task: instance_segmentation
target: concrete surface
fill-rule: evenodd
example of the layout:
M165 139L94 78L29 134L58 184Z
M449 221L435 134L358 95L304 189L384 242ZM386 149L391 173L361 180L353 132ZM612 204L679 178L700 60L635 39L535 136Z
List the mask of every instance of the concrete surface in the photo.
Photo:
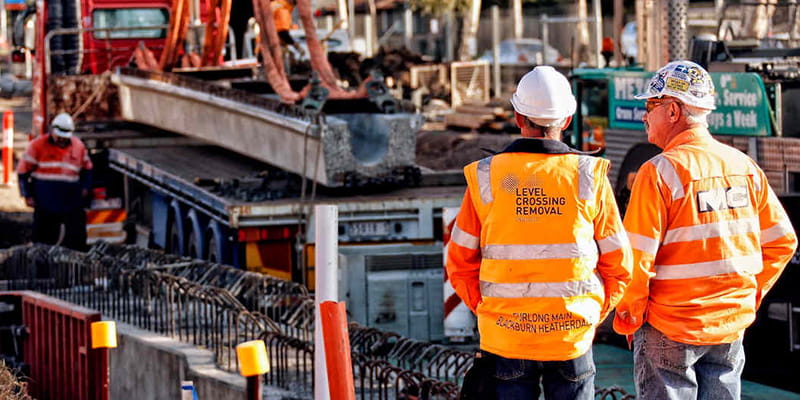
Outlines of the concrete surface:
M213 352L141 329L117 321L118 347L110 352L110 398L117 400L181 399L180 387L181 381L193 381L199 400L214 400L241 399L245 397L246 383L244 377L215 368ZM263 387L263 399L275 400L296 398L292 393L275 387Z

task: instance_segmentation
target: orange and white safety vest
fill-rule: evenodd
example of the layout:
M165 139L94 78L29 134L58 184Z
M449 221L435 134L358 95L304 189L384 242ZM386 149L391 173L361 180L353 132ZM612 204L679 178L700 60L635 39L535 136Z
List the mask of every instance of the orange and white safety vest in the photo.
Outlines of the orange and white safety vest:
M273 0L271 3L271 7L276 30L278 32L291 30L292 26L292 14L294 7L288 0Z
M680 133L665 146L664 152L645 163L638 171L624 222L634 251L634 278L618 308L613 327L620 334L633 334L645 321L674 341L698 345L729 343L742 337L745 329L754 321L756 309L794 253L797 245L796 235L784 210L770 187L762 170L746 155L713 139L705 128L697 128Z
M49 135L42 135L33 140L29 145L21 159L18 168L20 193L24 197L34 197L37 209L58 213L71 212L83 208L82 191L90 189L92 163L85 145L76 137L70 138L70 144L62 148L50 142Z
M620 299L631 275L631 252L606 173L609 165L608 161L575 152L559 141L544 139L518 139L502 152L464 167L468 186L448 245L447 273L457 293L477 315L482 349L507 358L546 361L575 359L589 350L597 325Z

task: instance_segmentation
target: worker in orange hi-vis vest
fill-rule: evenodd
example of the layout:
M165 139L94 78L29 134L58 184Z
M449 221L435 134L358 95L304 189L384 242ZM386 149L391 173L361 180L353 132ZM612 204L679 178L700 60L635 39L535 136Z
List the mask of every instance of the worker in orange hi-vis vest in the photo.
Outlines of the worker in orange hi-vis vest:
M291 36L289 32L293 28L292 19L292 13L295 7L296 0L272 0L270 3L276 30L283 45L297 47L296 43Z
M481 398L539 398L541 379L546 399L593 399L595 369L591 349L596 327L609 313L621 297L631 277L632 254L607 176L608 161L570 148L560 140L576 109L576 101L566 78L550 66L538 66L522 78L511 100L522 136L499 153L470 164L464 170L468 185L448 246L447 273L457 293L477 316L481 351L476 357L491 360L490 375L494 376L492 393L481 393Z
M91 173L93 166L83 142L72 134L75 129L74 120L67 113L61 113L52 120L49 134L38 137L29 144L18 166L19 184L21 195L25 198L27 205L34 208L33 223L33 242L49 244L56 244L82 251L86 245L86 218L84 209L91 184Z
M661 68L650 81L647 91L637 97L647 99L644 121L649 141L665 151L643 164L636 175L624 223L633 248L634 262L633 280L618 308L613 327L620 334L633 335L635 379L639 399L740 399L740 375L745 362L742 344L743 331L754 321L757 308L795 252L797 239L786 213L768 184L765 174L748 156L715 140L708 132L706 118L715 107L715 90L711 77L701 66L689 61L674 61Z

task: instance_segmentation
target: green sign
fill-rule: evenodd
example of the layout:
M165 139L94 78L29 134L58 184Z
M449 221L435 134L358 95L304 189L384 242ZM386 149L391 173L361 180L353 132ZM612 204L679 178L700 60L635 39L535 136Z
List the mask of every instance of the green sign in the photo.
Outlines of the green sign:
M764 83L758 75L753 73L711 73L716 89L716 108L708 117L709 129L712 133L721 134L755 136L768 136L772 133L770 114ZM609 128L643 130L642 116L645 112L645 100L636 100L634 96L645 91L649 80L654 74L650 72L616 71L609 74Z

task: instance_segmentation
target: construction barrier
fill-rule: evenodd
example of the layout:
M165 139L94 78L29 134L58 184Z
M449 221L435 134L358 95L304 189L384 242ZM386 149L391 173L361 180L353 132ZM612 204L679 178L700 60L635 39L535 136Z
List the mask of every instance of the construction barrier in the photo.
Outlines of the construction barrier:
M13 318L19 321L3 321L24 327L28 337L22 337L22 361L26 367L29 394L38 399L109 399L108 384L109 377L107 352L90 346L91 340L91 324L100 321L101 313L41 294L27 291L0 292L0 303L19 305L17 309L22 311Z
M10 182L11 171L13 170L13 164L14 120L13 111L5 111L3 115L3 147L2 151L3 171L2 185L8 185Z

